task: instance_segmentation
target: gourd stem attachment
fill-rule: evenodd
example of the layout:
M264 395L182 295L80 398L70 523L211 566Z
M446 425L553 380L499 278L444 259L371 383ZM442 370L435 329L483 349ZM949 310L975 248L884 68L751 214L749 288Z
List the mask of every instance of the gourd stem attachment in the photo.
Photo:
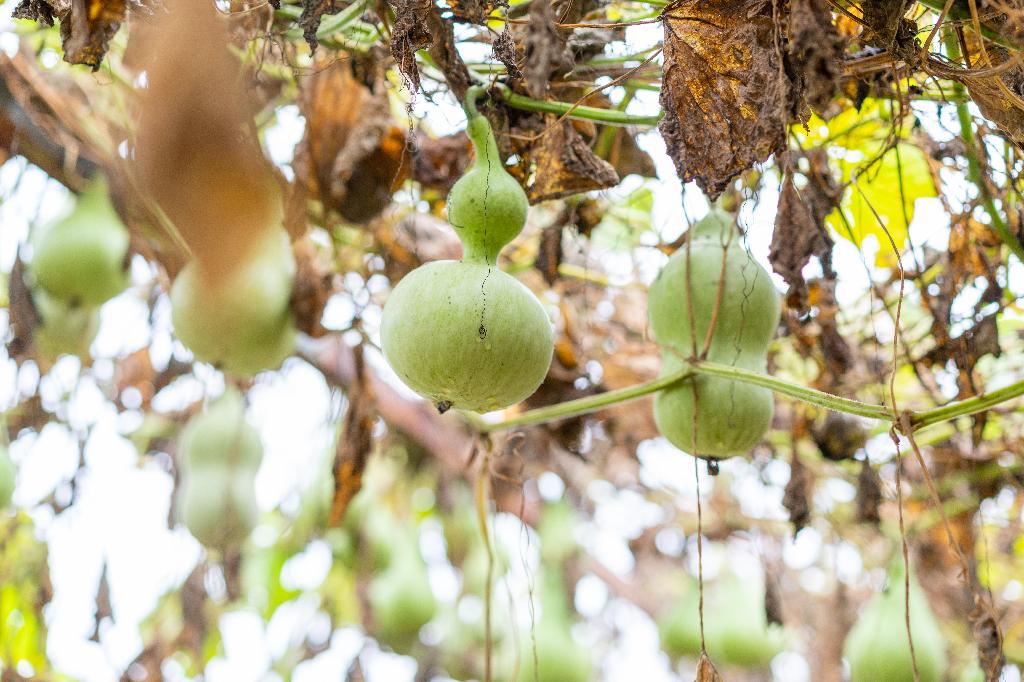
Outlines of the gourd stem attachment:
M463 103L463 108L469 121L476 117L481 115L476 105L476 101L487 92L487 87L480 85L474 85L467 88Z
M492 432L535 424L550 422L582 415L658 392L695 375L716 376L763 387L806 403L835 411L897 424L900 419L888 408L841 397L750 370L705 361L685 366L676 372L633 386L527 411L515 417L499 422L490 423L478 418L470 420L480 432ZM984 395L909 414L909 421L914 431L960 417L978 413L1015 398L1024 395L1024 379Z

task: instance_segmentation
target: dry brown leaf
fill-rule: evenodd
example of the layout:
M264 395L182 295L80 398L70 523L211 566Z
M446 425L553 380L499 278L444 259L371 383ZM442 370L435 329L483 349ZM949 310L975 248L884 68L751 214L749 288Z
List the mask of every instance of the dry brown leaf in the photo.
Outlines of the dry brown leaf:
M434 41L430 28L430 16L436 11L433 3L428 0L388 0L395 12L395 19L390 44L391 53L409 89L414 93L420 91L420 77L415 55L418 50L429 47Z
M856 497L856 520L860 523L867 523L877 526L880 522L880 506L883 499L881 488L881 482L877 473L873 468L866 457L861 462L861 468L858 478L858 489Z
M303 30L303 37L311 51L315 52L319 44L317 35L323 16L338 13L343 8L334 0L302 0L302 11L297 22L298 26ZM280 0L270 0L277 6Z
M782 503L789 513L789 517L796 533L809 524L811 519L811 509L810 504L812 489L812 481L810 472L794 450L790 462L790 476L784 491Z
M351 501L361 489L363 473L372 450L372 433L376 416L373 391L367 379L362 345L354 348L355 375L347 393L348 406L336 445L335 460L333 469L335 488L329 520L331 527L340 524Z
M321 63L312 75L302 82L299 106L306 120L305 134L299 146L294 165L296 173L309 195L322 201L325 207L335 210L348 221L360 223L370 220L390 205L393 193L408 175L405 130L395 125L390 115L383 71L372 64L365 66L366 76L359 79L354 71L365 67L353 60L332 58L330 63Z
M49 27L53 27L56 14L53 6L44 0L21 0L12 13L12 18L35 21Z
M708 656L706 652L702 652L697 666L696 673L695 682L723 682L723 679Z
M12 333L11 338L7 345L7 353L16 360L25 356L30 350L35 329L39 323L39 316L33 303L30 291L25 281L25 268L21 259L17 256L10 274L8 284L8 324Z
M456 133L436 138L434 137L418 136L416 151L412 161L412 178L423 188L446 194L470 165L471 159L469 139L463 130Z
M523 40L525 81L527 90L532 97L545 98L549 88L549 82L554 74L567 72L573 65L572 57L555 26L556 19L554 7L551 2L534 2L529 6L529 20Z
M612 187L619 183L619 178L612 165L596 156L570 122L562 121L552 127L547 134L543 135L533 147L530 155L535 167L535 180L527 190L531 203L560 198L580 193ZM556 116L550 114L547 118L550 124L557 120Z
M861 6L863 21L864 39L866 43L890 51L898 40L904 40L909 36L912 40L914 35L913 24L904 18L909 6L914 3L910 0L863 0Z
M282 219L281 193L274 173L263 155L253 128L251 109L246 94L246 77L236 58L229 52L227 31L214 6L201 0L179 0L169 4L169 13L155 23L147 67L149 85L142 97L138 142L135 151L140 182L147 194L157 201L211 277L221 274L245 259L254 231L270 228Z
M304 239L295 243L293 248L296 261L296 274L290 307L294 314L297 328L304 333L316 339L328 333L321 323L324 308L334 292L335 275L330 263L321 258L318 249L310 239Z
M98 69L107 51L110 41L116 33L127 14L126 0L71 0L70 16L61 19L61 34L63 42L64 60L72 64L82 64L92 67L94 71Z
M1024 67L1019 65L1002 74L983 78L967 77L961 79L967 86L972 99L985 117L992 121L1019 147L1024 149L1024 107L1020 104L1024 94ZM1001 64L1013 57L1003 48L989 46L987 52L993 66ZM1016 95L1016 100L1008 95L1007 91ZM980 53L975 55L975 59L981 58ZM983 62L975 66L984 66Z
M830 262L833 243L823 225L816 222L810 210L801 198L795 186L792 171L787 171L782 185L769 255L769 261L774 269L790 286L788 299L789 306L803 312L807 307L807 290L802 271L812 256L816 258L824 265L826 272L830 271Z
M790 11L788 32L790 64L798 74L797 90L802 93L807 104L816 112L825 112L837 91L845 45L833 23L831 8L827 0L793 0Z
M664 74L660 100L665 113L659 127L679 175L684 182L694 180L712 198L717 198L735 176L784 147L786 127L780 102L790 89L780 72L771 0L674 0L662 13L664 32Z

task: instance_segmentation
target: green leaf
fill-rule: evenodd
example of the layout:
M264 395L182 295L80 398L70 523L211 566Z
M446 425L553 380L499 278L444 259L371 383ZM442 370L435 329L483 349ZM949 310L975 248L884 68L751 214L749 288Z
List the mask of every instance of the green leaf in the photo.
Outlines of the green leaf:
M896 255L892 248L893 243L900 251L906 246L909 224L913 219L916 201L921 198L936 197L937 191L925 155L920 149L909 143L903 142L888 150L880 160L865 171L860 167L864 164L841 161L844 182L850 182L839 208L828 217L827 222L837 234L848 239L860 248L869 236L874 235L879 243L876 266L891 267L896 264Z

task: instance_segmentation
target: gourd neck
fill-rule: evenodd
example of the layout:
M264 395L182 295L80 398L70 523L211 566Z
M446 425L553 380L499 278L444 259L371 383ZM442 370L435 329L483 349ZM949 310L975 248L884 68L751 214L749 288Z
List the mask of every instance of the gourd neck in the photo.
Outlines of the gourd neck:
M493 249L489 249L482 245L468 244L463 240L463 255L461 259L462 262L492 266L496 265L498 257L498 251Z
M491 126L487 118L478 113L468 119L467 133L474 147L475 157L472 168L496 168L503 171L501 158Z
M707 239L722 243L734 241L739 237L739 233L735 218L730 214L717 207L713 207L707 215L691 227L692 239Z

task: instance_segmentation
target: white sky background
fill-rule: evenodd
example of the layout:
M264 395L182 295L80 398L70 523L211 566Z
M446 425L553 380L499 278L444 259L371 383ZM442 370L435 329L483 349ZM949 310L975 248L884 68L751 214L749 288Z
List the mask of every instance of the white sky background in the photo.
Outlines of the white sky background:
M184 529L165 528L171 480L159 462L140 457L125 436L140 424L141 413L117 413L100 387L112 378L113 359L149 345L158 368L173 354L186 358L186 351L171 338L168 304L158 305L152 329L144 299L150 279L149 266L138 260L133 268L134 287L104 306L101 330L92 348L96 362L83 373L76 358L64 358L43 378L28 364L19 373L12 360L0 353L0 410L38 389L46 407L67 421L14 441L10 454L20 469L15 505L30 510L49 545L54 598L44 613L49 629L48 655L59 670L88 682L114 680L143 647L138 628L164 592L177 588L203 551ZM255 485L260 509L296 509L299 490L313 479L329 441L337 406L319 373L299 360L290 360L281 373L263 375L249 395L249 416L261 431L266 453ZM612 648L597 646L604 680L658 682L678 679L659 650L655 625L632 605L613 598L600 580L587 575L577 588L577 608L594 620L576 632L583 642L594 644L613 626L624 635ZM225 654L209 664L207 679L213 682L262 682L282 679L269 667L294 639L323 625L311 621L316 601L302 600L282 607L266 625L257 613L241 607L222 618ZM0 167L0 268L8 271L34 220L49 221L65 207L66 191L18 158ZM617 574L628 575L633 564L626 542L647 525L661 521L661 510L635 493L597 481L587 492L597 506L596 522L579 534L588 551ZM810 593L829 589L830 567L847 583L880 585L881 572L864 573L855 548L830 545L810 527L784 548L784 559ZM780 461L768 466L766 487L748 462L736 458L722 463L745 515L785 520L780 488L788 478L788 465ZM696 509L692 460L659 438L638 447L643 483L674 492L682 509ZM654 157L661 180L651 185L655 195L654 229L669 240L685 229L680 184L659 136L654 132L641 136L641 146ZM330 633L332 648L296 669L295 682L340 678L364 643L358 629L346 628ZM743 576L758 577L761 562L751 541L737 539L707 547L705 571L712 575L728 563ZM742 218L752 253L766 267L777 189L769 182L755 213L746 205ZM868 283L861 253L840 238L834 253L841 302L857 301ZM208 368L162 392L153 409L171 410L222 390L221 376ZM325 544L316 543L285 567L286 582L311 589L320 584L329 569L330 554ZM919 201L911 235L913 244L945 248L947 219L937 200ZM414 661L370 648L362 656L369 682L400 682L414 679ZM304 125L295 108L288 107L267 137L268 154L279 164L287 164ZM414 110L439 134L463 127L464 117L454 102L427 106L420 100ZM114 620L104 624L100 643L91 642L96 589L104 560L107 564ZM86 466L79 474L77 503L58 517L36 503L53 491L66 502L77 463L77 440L83 439ZM772 664L776 679L797 682L810 680L807 664L798 652L786 652ZM431 581L440 600L453 600L458 580L441 560L432 561ZM615 274L630 277L635 264L631 256L594 250L588 255ZM837 480L824 482L818 492L820 505L852 500L853 486ZM506 547L520 547L521 529L512 519L499 518L496 530ZM352 315L351 305L340 297L329 306L328 327L343 328ZM421 545L427 559L444 556L440 531L427 525ZM626 35L634 50L658 38L656 27L632 27ZM648 113L657 109L657 93L639 92L629 110ZM688 186L685 205L691 219L707 210L698 190ZM641 257L644 276L649 282L664 258L649 251ZM560 480L550 475L541 481L541 490L552 497L560 494ZM345 283L350 292L380 285L349 274ZM642 183L632 176L608 195L622 197ZM684 538L666 535L658 545L678 553ZM0 10L0 31L9 30L10 2ZM254 532L254 542L272 540L273 531L265 527ZM879 460L891 457L891 446L881 445L870 454ZM513 570L513 589L523 589L525 577L521 569ZM0 48L10 50L17 40L0 34ZM187 679L169 663L167 679ZM374 359L375 368L395 379L382 360ZM1019 673L1009 671L1005 682L1020 681ZM371 334L377 317L365 316ZM712 485L705 477L701 486L705 495Z

